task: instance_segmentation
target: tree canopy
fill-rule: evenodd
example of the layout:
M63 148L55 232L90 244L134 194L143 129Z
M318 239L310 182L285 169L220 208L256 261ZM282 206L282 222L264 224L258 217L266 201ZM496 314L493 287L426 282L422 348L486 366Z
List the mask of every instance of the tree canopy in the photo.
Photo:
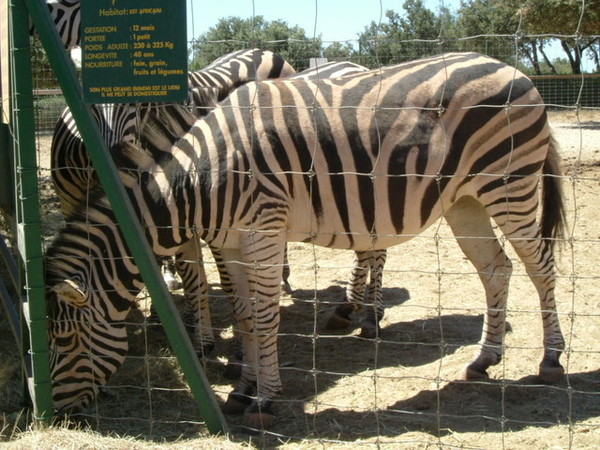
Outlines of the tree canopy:
M453 13L446 9L433 11L424 6L423 0L404 0L401 11L387 10L381 22L368 23L353 42L334 42L324 47L320 36L308 37L304 29L298 26L292 26L283 20L267 21L262 16L246 19L235 17L224 18L196 39L191 57L191 68L204 67L218 57L241 48L258 47L279 53L298 70L308 67L310 58L323 57L333 60L349 60L371 67L396 63L446 51L477 51L505 61L533 74L552 73L581 73L584 59L591 59L595 65L595 71L600 73L600 0L465 0L461 0L459 8ZM559 43L564 55L550 57L550 45Z
M266 21L262 15L247 19L242 19L238 17L221 18L216 25L198 37L192 47L191 69L203 68L219 57L236 50L255 47L279 53L284 58L289 61L305 61L306 66L294 67L298 70L308 67L308 58L321 55L321 38L309 38L300 26L289 26L284 20Z

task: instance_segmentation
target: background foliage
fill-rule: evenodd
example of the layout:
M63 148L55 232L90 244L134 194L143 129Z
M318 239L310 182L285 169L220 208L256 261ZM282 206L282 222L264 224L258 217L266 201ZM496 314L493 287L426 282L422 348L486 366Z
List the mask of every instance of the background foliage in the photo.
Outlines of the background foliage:
M600 0L462 0L456 13L445 8L435 11L426 8L422 0L405 0L400 11L388 10L381 23L371 22L357 36L355 42L335 42L323 45L320 36L311 37L300 27L291 25L282 20L268 21L261 16L248 19L236 17L222 18L216 25L197 37L191 53L191 71L205 66L219 56L237 49L256 46L278 52L299 71L309 67L310 58L347 59L369 67L391 64L445 51L478 51L516 65L528 74L582 74L584 58L591 59L594 72L600 72ZM550 57L549 46L558 43L562 52L560 57Z

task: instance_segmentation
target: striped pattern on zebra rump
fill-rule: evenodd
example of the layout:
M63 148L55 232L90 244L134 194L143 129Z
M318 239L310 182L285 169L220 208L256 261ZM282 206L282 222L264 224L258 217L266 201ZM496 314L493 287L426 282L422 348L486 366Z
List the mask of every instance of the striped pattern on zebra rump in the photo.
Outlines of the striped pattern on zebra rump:
M511 265L491 226L492 219L516 251L537 290L542 312L545 351L538 371L543 381L552 382L565 373L558 359L565 345L556 312L553 246L564 226L564 206L560 186L558 157L542 100L530 79L511 66L471 52L441 55L351 76L329 80L277 80L248 84L236 90L210 114L197 122L169 153L125 145L125 156L139 162L138 153L157 152L138 176L122 173L130 193L146 228L156 254L176 253L197 235L221 253L227 270L237 323L244 340L244 364L241 378L225 405L226 413L244 412L247 425L268 426L273 419L272 403L282 392L278 369L279 287L286 241L301 241L334 248L370 251L404 243L445 216L461 248L479 274L486 293L487 311L479 354L467 369L467 379L487 377L487 368L501 361L505 330L505 311ZM128 289L107 290L106 280L121 280L117 267L86 259L96 270L71 269L69 261L77 256L77 249L64 249L49 265L50 272L60 267L62 276L52 282L62 286L53 301L66 310L77 309L81 303L105 318L130 302ZM70 369L78 365L101 365L108 373L114 369L113 358L104 365L101 355L92 360L84 343L92 339L99 355L104 344L112 356L114 343L93 338L96 332L105 337L106 320L83 331L70 323L57 323L53 316L50 326L51 348L58 355L52 366L53 379L66 381L55 388L65 406L71 388L94 384L89 374L100 370L94 367L75 373ZM62 233L62 241L84 223L75 223ZM544 193L540 206L538 188L541 182ZM75 280L78 289L69 288L68 280ZM135 275L135 267L123 268Z

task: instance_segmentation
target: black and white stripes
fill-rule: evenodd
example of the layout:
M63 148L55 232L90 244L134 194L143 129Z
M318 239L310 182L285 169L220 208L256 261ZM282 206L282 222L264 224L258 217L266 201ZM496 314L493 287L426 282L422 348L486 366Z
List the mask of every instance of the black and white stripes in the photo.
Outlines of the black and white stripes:
M467 369L468 379L487 377L486 368L501 361L511 263L492 230L491 219L512 245L538 291L542 312L545 350L539 373L544 381L554 381L564 373L558 359L565 343L559 327L554 296L553 240L561 237L564 218L558 158L543 102L530 80L515 68L472 52L442 55L331 80L292 79L250 83L238 88L212 112L198 122L167 152L153 144L170 127L148 122L148 145L143 149L127 144L123 150L133 170L122 174L134 203L146 205L138 211L156 255L165 256L178 253L198 237L219 252L224 261L238 326L245 344L242 377L225 405L227 413L243 413L249 426L267 426L273 419L272 403L281 393L277 346L280 283L286 242L293 241L364 252L379 250L408 241L444 216L464 253L478 271L486 293L487 309L480 353ZM48 277L54 288L51 346L56 355L52 369L58 406L83 405L93 396L92 384L103 384L118 363L116 344L94 337L117 325L140 284L137 270L119 251L123 245L111 244L109 256L93 249L93 256L77 263L80 232L100 235L106 226L114 240L118 234L100 196L89 205L95 223L76 218L70 222L51 251ZM85 330L69 323L56 324L56 317L71 316L82 304L107 320ZM107 291L109 279L122 288ZM173 110L173 117L187 115L183 110ZM109 266L106 259L128 262ZM70 367L88 366L74 374ZM91 340L92 359L85 341ZM84 397L75 393L88 388Z
M80 5L80 0L45 0L51 16L60 37L66 49L78 46L80 46L81 39L80 20L81 22ZM33 23L30 18L30 34L33 35L35 31Z

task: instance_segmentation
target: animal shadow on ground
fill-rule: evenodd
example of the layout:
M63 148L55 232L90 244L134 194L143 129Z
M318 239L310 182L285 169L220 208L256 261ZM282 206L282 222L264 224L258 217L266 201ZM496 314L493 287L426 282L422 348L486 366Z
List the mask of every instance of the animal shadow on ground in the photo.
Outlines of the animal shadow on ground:
M378 339L363 339L358 336L358 330L350 328L347 334L326 334L323 329L329 315L343 297L343 290L338 285L319 290L298 290L282 299L279 343L280 369L285 394L276 404L278 419L274 430L289 436L297 435L296 419L303 417L302 423L311 424L306 433L318 432L320 436L341 438L339 431L331 431L330 424L332 420L346 430L344 438L354 439L378 435L378 423L385 421L390 430L403 428L428 429L434 421L438 396L447 407L447 422L461 421L454 416L459 409L461 417L483 413L474 406L467 408L450 402L454 395L464 400L471 398L480 399L474 404L497 409L498 385L453 383L439 390L423 391L412 398L399 401L393 408L378 411L371 424L357 428L351 424L371 413L358 410L325 409L311 414L308 404L337 386L339 382L357 375L370 384L369 374L372 369L421 367L452 354L462 347L475 344L480 340L483 315L451 314L385 324ZM104 398L109 397L103 408L139 403L137 410L143 411L146 398L141 391L123 402L126 390L119 387L121 383L130 386L136 383L160 388L151 393L154 405L178 403L178 415L188 410L190 415L196 414L193 401L185 391L185 382L175 360L168 358L161 364L162 357L169 355L169 343L161 326L146 326L146 332L140 332L140 324L147 321L138 309L131 313L130 356L123 368L111 380L112 387L104 391ZM211 314L215 328L220 334L214 352L202 361L211 384L226 390L236 382L223 379L224 360L235 350L235 340L227 330L231 323L231 306L217 285L211 285ZM386 307L401 305L411 297L405 288L384 288L384 303ZM148 435L138 423L122 433L134 432L148 437L157 432L157 420ZM176 427L180 437L195 432L194 425ZM235 432L241 417L226 418ZM110 421L106 420L97 431L110 427ZM130 416L132 412L123 410L123 415ZM182 392L170 392L174 386ZM446 409L440 414L446 421ZM111 410L116 419L121 414ZM175 296L176 303L181 301L181 296ZM168 429L162 437L168 440ZM489 416L499 417L493 410ZM151 367L147 362L149 353Z
M560 127L563 128L577 129L590 130L600 130L600 122L596 121L583 121L579 123L567 124L561 124Z
M600 403L598 399L598 385L600 381L600 369L590 372L572 373L568 375L569 384L565 381L553 386L539 385L536 376L529 376L516 380L503 380L483 382L454 381L439 389L423 390L410 398L399 401L386 409L368 412L360 411L344 411L334 407L310 416L306 421L312 423L319 437L346 440L364 439L382 435L391 437L412 431L426 432L434 436L468 432L483 433L517 432L530 427L547 428L562 424L573 423L600 416ZM362 427L356 427L360 420ZM332 429L332 422L337 425Z

